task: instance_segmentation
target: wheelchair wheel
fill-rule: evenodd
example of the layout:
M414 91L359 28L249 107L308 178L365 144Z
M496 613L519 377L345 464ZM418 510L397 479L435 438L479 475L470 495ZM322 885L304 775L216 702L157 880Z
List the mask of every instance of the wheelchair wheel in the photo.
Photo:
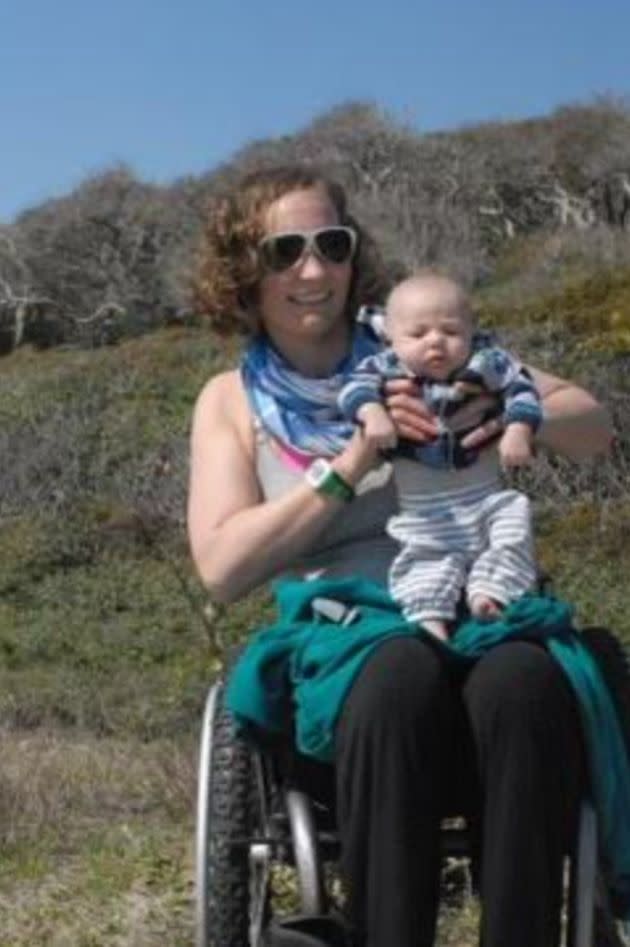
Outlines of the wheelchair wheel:
M597 663L610 691L618 716L629 759L630 759L630 647L622 642L609 629L598 627L587 627L581 631L581 638ZM593 922L594 935L593 940L594 947L630 947L630 925L616 920L611 913L607 898L600 880L595 906Z
M595 627L587 627L581 631L580 637L591 653L597 663L610 691L617 712L629 759L630 759L630 648L619 640L614 633L605 628Z
M262 837L265 819L264 802L257 778L255 754L236 734L232 719L223 706L223 685L218 683L211 689L207 700L201 736L197 811L197 947L259 947L268 912L269 848Z

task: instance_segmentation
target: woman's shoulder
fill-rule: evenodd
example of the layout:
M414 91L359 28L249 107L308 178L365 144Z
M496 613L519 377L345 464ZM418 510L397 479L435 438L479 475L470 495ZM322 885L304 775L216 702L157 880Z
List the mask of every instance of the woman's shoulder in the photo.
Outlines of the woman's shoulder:
M230 402L234 398L244 397L244 393L239 371L236 368L228 371L222 372L209 378L199 394L196 405L217 402L221 403L223 399L229 396Z
M253 426L251 414L239 370L230 370L216 375L208 380L198 395L194 412L194 425L212 432L218 428L230 429L240 437L247 446L253 445Z

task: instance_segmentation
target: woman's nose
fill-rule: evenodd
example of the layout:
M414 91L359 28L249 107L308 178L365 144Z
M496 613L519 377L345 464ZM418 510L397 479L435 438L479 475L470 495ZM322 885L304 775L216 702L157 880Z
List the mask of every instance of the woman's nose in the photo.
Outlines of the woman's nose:
M301 278L312 279L321 277L324 271L324 264L313 250L306 250L298 265Z

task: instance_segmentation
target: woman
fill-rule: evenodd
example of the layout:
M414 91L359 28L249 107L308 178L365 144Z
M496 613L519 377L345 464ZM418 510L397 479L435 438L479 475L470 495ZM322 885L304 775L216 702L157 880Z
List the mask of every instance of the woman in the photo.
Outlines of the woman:
M305 399L339 385L339 376L365 340L353 323L357 303L377 302L383 289L369 239L348 215L342 190L314 171L297 167L253 174L208 216L198 284L199 300L218 328L245 323L256 339L242 369L211 378L199 397L193 421L189 515L190 546L199 573L215 600L230 603L280 572L361 575L384 583L394 549L383 528L397 501L391 483L367 489L366 475L379 463L375 450L358 431L322 466L303 445L318 442L318 432L309 428L296 401L283 402L285 381L302 388ZM396 639L381 645L363 668L346 699L336 733L337 812L356 943L373 947L430 947L434 942L439 876L438 830L448 787L465 785L471 811L482 823L481 887L483 910L481 938L485 947L550 947L558 942L563 850L574 825L582 781L582 755L576 709L564 679L542 648L521 641L498 646L480 660L464 680L454 678L438 651L419 639ZM607 450L611 434L605 412L585 391L543 372L534 371L547 417L539 436L543 443L575 458ZM389 406L401 435L419 440L431 437L437 428L403 382L390 391ZM288 449L274 433L291 429L299 442ZM496 430L491 421L470 436L480 442Z

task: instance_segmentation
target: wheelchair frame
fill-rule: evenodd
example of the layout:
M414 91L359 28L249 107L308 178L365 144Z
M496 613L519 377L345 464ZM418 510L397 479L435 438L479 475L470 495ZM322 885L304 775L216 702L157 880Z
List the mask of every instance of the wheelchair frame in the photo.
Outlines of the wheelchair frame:
M328 910L321 855L333 856L338 850L337 835L318 829L314 803L306 793L293 789L280 790L274 783L270 758L246 744L236 734L230 715L222 706L223 680L219 680L209 689L203 718L200 747L196 837L196 947L262 947L265 926L270 917L269 883L273 859L296 867L301 911L308 915L321 915ZM565 947L622 947L606 905L604 887L598 875L598 838L596 814L589 799L582 801L576 847L570 858ZM467 856L468 841L465 829L442 829L443 856ZM594 941L595 904L599 929Z

